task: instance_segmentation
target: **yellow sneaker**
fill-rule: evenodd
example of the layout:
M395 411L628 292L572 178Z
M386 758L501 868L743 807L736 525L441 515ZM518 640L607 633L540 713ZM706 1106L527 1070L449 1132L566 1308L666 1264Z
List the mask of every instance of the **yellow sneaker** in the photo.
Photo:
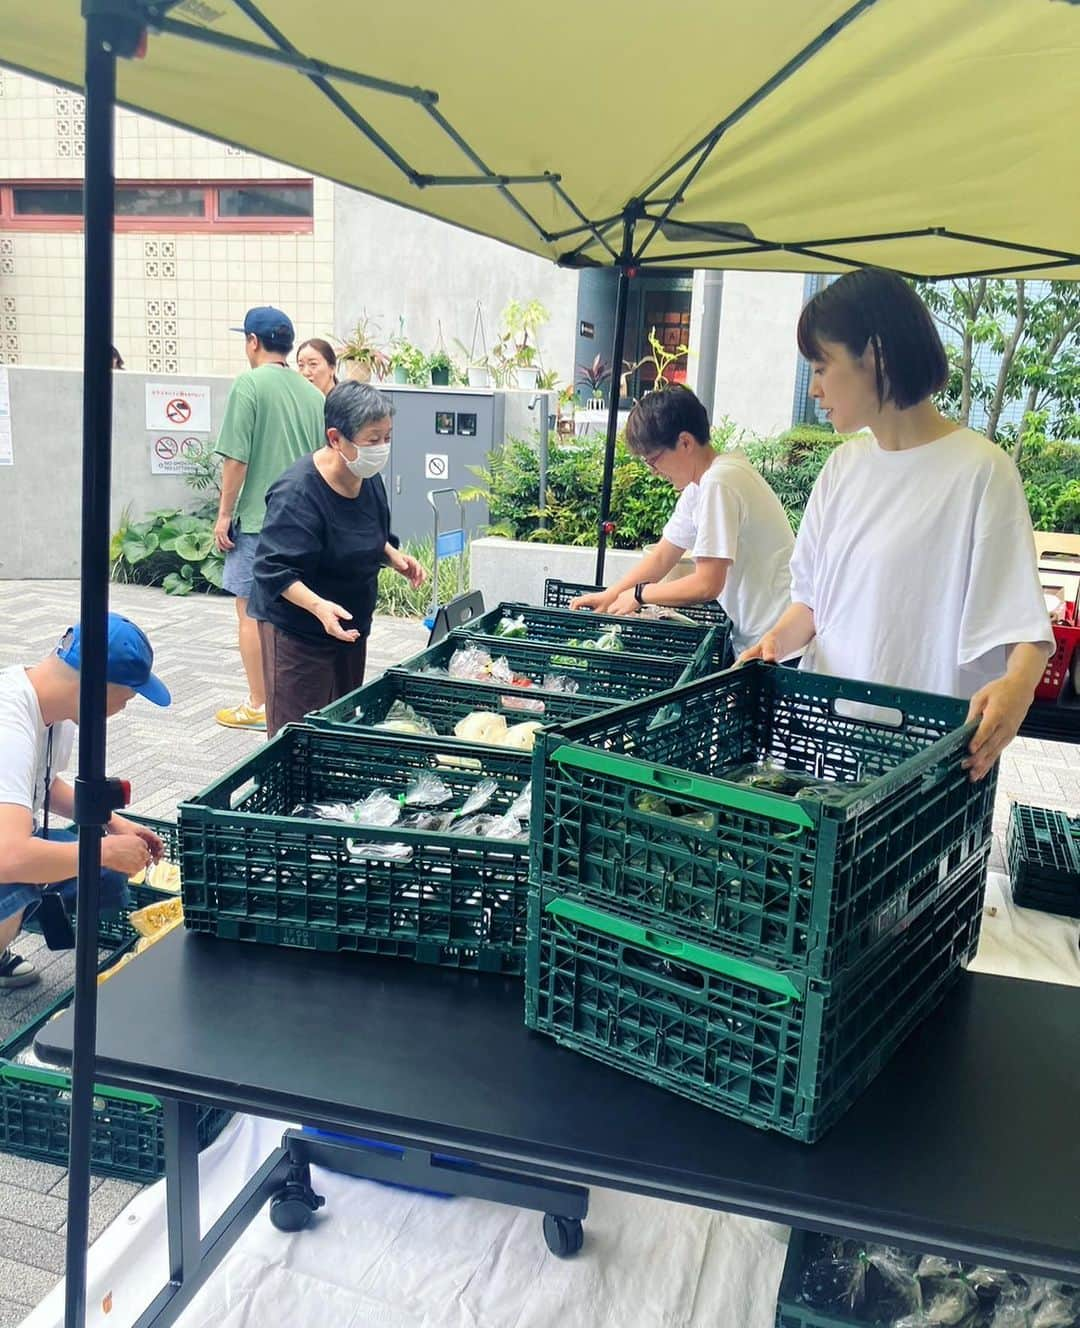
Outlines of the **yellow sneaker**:
M255 707L248 700L234 707L223 708L216 713L215 718L217 723L226 727L233 728L266 731L265 706Z

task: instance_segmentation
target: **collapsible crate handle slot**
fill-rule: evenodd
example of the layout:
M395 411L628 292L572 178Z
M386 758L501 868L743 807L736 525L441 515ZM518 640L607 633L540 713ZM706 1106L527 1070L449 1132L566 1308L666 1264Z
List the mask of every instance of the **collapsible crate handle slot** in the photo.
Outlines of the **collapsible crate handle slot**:
M253 778L246 781L229 794L229 809L234 810L259 789L258 781Z
M679 964L650 952L635 949L629 946L624 946L622 952L622 961L625 966L638 971L649 977L676 984L699 994L705 990L705 976L698 970Z
M907 716L898 708L878 705L871 702L865 702L843 697L835 697L831 706L833 714L846 720L853 720L867 725L895 729L907 728ZM867 708L877 712L871 716L864 713Z
M642 761L595 750L563 745L551 752L549 758L556 765L613 777L621 781L645 788L679 793L718 806L725 806L749 814L787 822L799 828L812 828L816 823L804 805L781 796L725 784L719 780L652 766Z
M572 900L556 897L548 902L545 910L554 917L575 923L666 959L676 958L683 963L777 993L785 1003L793 999L802 999L802 993L787 975L754 964L680 939L662 934Z

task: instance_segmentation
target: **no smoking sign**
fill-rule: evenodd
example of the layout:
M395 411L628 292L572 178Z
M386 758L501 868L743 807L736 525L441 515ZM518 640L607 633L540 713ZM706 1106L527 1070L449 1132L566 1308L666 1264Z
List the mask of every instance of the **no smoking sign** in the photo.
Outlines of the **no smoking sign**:
M448 463L448 454L425 454L425 479L445 479L448 475L449 468Z

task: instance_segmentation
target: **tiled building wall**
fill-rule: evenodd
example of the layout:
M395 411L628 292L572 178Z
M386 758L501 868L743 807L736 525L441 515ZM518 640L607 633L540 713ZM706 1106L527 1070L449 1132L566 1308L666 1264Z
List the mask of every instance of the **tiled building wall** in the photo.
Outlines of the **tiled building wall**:
M233 373L243 365L242 350L230 328L240 323L247 306L272 302L290 313L300 338L333 332L333 186L314 180L312 233L239 234L120 231L115 237L116 270L114 340L129 368L168 373ZM83 242L82 232L8 230L0 231L0 362L73 367L81 366ZM0 180L79 179L83 169L83 101L80 95L6 71L0 71ZM121 110L117 115L117 178L132 180L297 180L297 170Z

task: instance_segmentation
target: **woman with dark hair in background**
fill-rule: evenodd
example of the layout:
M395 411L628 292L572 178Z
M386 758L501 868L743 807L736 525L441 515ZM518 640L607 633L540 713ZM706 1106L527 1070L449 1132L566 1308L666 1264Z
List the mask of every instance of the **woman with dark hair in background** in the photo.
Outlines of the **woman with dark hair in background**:
M337 360L336 353L328 342L320 338L311 338L300 344L296 354L298 371L326 396L337 385L336 368Z
M384 395L369 385L348 381L332 389L325 402L325 446L295 462L268 490L266 514L255 557L249 615L258 621L266 690L266 722L268 738L283 726L351 692L362 684L367 641L375 608L379 570L387 564L417 587L425 581L425 571L416 559L400 551L390 529L389 506L380 473L389 459L392 405Z
M1030 516L1016 468L1007 454L983 436L944 417L930 398L947 382L948 362L930 313L911 287L897 275L877 269L848 273L816 295L801 312L797 335L799 349L812 366L811 394L840 433L870 431L836 447L815 483L799 531L792 563L792 604L742 659L774 661L806 648L802 666L819 672L971 699L969 718L980 720L967 761L972 780L983 778L1021 725L1054 643L1037 571Z

